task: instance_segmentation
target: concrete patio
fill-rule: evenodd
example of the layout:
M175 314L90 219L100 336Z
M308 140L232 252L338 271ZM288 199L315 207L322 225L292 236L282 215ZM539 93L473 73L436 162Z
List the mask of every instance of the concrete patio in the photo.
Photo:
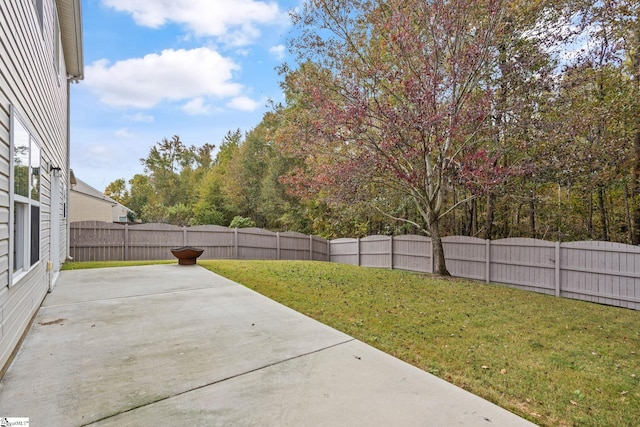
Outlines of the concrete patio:
M29 417L31 426L104 426L119 425L144 426L171 425L226 426L529 426L534 425L482 399L196 265L185 266L169 265L69 271L61 272L57 287L45 300L17 356L0 383L0 417Z

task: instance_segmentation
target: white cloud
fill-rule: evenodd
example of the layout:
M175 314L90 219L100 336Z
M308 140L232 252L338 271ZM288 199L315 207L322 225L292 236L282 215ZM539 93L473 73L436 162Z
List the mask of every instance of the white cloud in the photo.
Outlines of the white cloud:
M154 116L152 115L141 112L138 112L138 113L130 115L125 115L124 118L129 121L135 122L146 123L153 123L155 120Z
M237 0L231 1L225 0L102 0L103 4L118 11L129 13L138 25L154 28L158 28L168 23L176 23L185 27L197 36L208 36L217 37L230 44L238 46L248 44L260 36L259 25L275 25L287 23L287 14L281 10L275 1Z
M133 138L135 135L125 128L121 128L123 129L118 129L115 133L115 135L116 137L126 139Z
M280 45L274 46L269 49L270 54L277 59L280 60L284 59L285 55L285 46L281 44Z
M101 101L112 106L125 106L141 108L150 108L163 101L177 101L202 96L211 96L221 98L238 96L242 89L242 84L232 82L232 72L240 68L237 64L213 50L204 47L191 50L164 50L159 54L149 54L141 58L136 58L119 61L112 65L105 59L95 61L85 69L85 85L98 94Z
M251 98L244 96L241 96L234 98L228 103L227 102L227 107L242 111L246 111L249 112L254 111L262 105L259 102L251 99Z
M112 152L112 148L107 145L103 144L96 144L89 147L87 151L90 155L89 157L97 158L102 159L109 157L111 157Z
M197 97L184 104L181 108L186 114L193 115L206 115L210 114L211 110L211 106L207 105L202 97Z

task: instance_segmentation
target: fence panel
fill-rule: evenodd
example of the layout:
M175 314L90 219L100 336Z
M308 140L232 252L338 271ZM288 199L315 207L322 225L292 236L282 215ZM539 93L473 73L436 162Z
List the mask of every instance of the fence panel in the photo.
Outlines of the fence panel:
M120 224L109 223L100 221L83 221L74 223L70 231L70 255L74 261L121 261L125 259L125 227Z
M390 236L374 235L360 239L360 265L365 267L384 268L391 268L392 244Z
M266 230L254 228L236 230L221 226L209 225L190 227L179 227L160 223L125 225L95 221L72 223L70 237L71 249L70 256L79 261L138 260L172 260L171 248L188 245L205 249L200 259L277 259L279 254L283 259L298 260L317 260L326 261L328 257L328 242L323 238L292 232L284 232L279 235Z
M277 235L273 232L257 228L244 228L242 229L237 229L237 249L238 247L237 259L246 260L252 260L256 259L267 260L277 260Z
M280 253L278 259L285 260L310 260L312 253L311 241L309 236L301 233L293 232L284 232L279 234L280 241L279 246Z
M555 244L542 240L526 238L509 238L490 242L490 281L496 283L502 283L522 289L551 295L555 295Z
M235 234L234 230L226 227L214 225L201 225L187 228L187 241L186 245L205 249L203 253L199 259L233 259L235 247Z
M486 280L487 268L487 241L482 239L464 236L451 236L442 238L447 268L451 276L480 280Z
M128 226L128 242L129 260L168 260L175 259L171 252L171 248L185 246L185 232L183 227L158 223L151 223L149 224L138 224Z
M640 310L640 247L616 243L585 241L580 242L563 243L560 248L561 258L561 296L565 297Z
M397 269L420 272L429 273L433 271L432 266L432 257L431 253L432 247L430 238L424 236L414 235L393 236L393 268Z
M349 238L341 238L339 239L331 240L329 253L330 257L329 261L339 263L354 265L359 265L359 239Z
M328 257L329 243L326 239L316 236L311 236L312 242L312 260L319 261L328 261Z

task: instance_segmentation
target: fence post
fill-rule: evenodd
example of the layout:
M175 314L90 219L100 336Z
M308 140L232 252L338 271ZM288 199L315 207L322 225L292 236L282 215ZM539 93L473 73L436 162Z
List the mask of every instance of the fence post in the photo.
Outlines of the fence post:
M329 262L331 262L331 241L327 239L326 241L327 245L327 257L326 261Z
M234 259L236 259L237 260L239 255L238 252L238 228L234 228Z
M128 261L130 256L129 251L129 225L125 223L124 236L124 261Z
M187 235L187 227L185 226L183 226L183 246L187 246L187 240L188 242Z
M558 241L559 242L555 242L555 293L556 297L560 297L560 270L561 266L560 261L560 242Z
M486 284L490 282L490 272L491 262L490 258L491 250L491 240L487 238L486 243L486 247L485 251L486 251L485 255L486 261L486 272L485 276L486 280Z
M280 233L278 232L276 232L276 250L277 254L276 259L279 260L281 259L281 254L280 237Z
M389 245L390 261L390 269L392 270L394 269L394 265L393 258L394 258L393 245L394 241L393 236L392 234L390 237L389 235L389 241L390 247Z
M310 256L309 260L311 261L315 260L312 258L314 257L313 246L313 235L311 235L309 236L310 240Z
M356 251L357 257L357 266L359 266L361 265L360 254L360 238L357 238L357 253Z

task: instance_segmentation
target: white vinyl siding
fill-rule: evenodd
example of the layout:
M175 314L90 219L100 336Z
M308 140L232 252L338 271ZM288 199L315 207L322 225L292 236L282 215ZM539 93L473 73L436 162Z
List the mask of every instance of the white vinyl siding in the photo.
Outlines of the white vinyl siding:
M50 275L46 268L50 256L51 166L60 167L63 171L67 171L67 133L68 89L64 79L60 80L59 75L66 76L64 58L60 56L60 73L55 69L55 41L56 0L13 0L4 2L0 12L0 107L0 375L35 312L39 307L49 287ZM41 163L39 205L40 224L39 245L39 259L45 262L37 262L20 275L17 281L13 282L13 250L10 232L12 202L11 137L11 108L15 108L28 131L39 144ZM60 218L58 230L54 230L59 236L61 260L66 258L66 219ZM68 188L67 176L63 176L60 188ZM22 212L23 218L29 219L29 215ZM27 261L31 263L31 251Z

